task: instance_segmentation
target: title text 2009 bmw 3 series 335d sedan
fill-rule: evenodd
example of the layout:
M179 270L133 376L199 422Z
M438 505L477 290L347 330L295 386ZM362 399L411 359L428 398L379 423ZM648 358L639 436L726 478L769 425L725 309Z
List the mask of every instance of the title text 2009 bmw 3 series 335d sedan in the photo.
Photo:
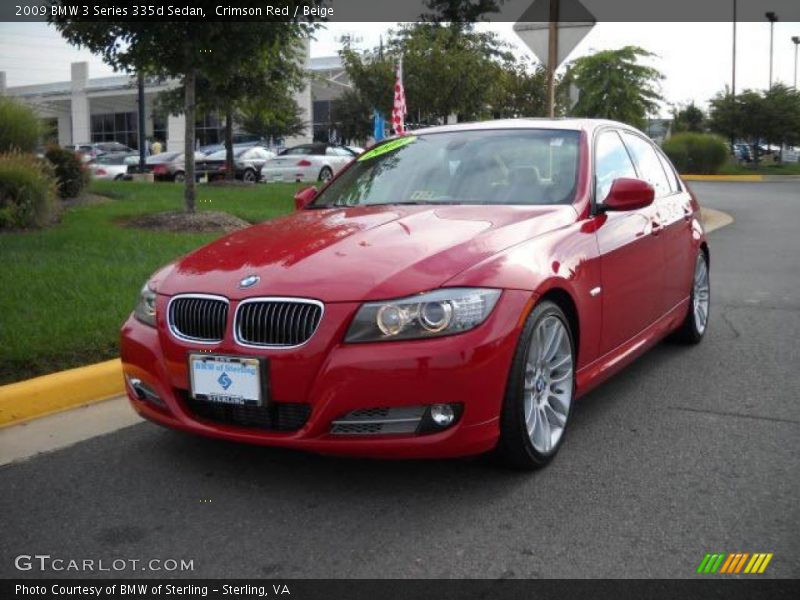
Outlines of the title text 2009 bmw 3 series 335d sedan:
M122 358L130 401L141 416L169 427L228 440L338 454L394 458L455 457L494 451L511 465L530 468L546 465L562 444L576 400L668 334L694 344L705 334L709 311L709 256L697 201L659 149L641 133L619 122L580 120L512 120L431 128L383 142L360 155L322 190L306 189L296 196L297 212L226 236L160 269L143 287L138 305L122 329Z

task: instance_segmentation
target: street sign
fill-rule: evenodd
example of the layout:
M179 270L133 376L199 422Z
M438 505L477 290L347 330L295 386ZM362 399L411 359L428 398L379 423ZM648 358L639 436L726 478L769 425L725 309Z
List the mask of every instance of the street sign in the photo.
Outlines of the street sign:
M596 23L595 17L577 0L556 0L557 6L557 19L551 19L551 0L535 0L514 25L513 30L532 51L543 64L549 67L549 30L551 21L556 20L557 36L557 47L555 68L562 64L569 54L588 33Z

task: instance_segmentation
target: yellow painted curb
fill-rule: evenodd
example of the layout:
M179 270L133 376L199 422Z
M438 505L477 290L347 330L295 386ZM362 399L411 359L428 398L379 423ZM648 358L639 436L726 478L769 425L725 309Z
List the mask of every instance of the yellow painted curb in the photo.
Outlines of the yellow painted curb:
M681 175L681 178L687 181L701 181L732 182L742 182L746 181L753 182L759 182L764 181L764 176L755 174L751 175Z
M101 401L124 392L124 384L120 359L114 359L109 361L60 372L6 385L0 387L0 428L82 405Z

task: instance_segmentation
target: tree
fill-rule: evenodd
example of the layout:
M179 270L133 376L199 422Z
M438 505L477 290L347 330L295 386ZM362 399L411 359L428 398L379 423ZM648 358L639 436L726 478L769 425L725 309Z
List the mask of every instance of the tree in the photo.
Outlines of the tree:
M746 90L734 97L727 88L710 100L709 123L711 130L727 136L731 140L742 139L754 147L756 160L759 159L758 145L764 141L771 144L792 145L800 143L800 92L776 82L769 91Z
M672 129L673 133L692 132L702 133L705 129L705 116L702 110L696 106L692 100L688 105L681 107L675 107L672 109L673 123Z
M757 91L748 89L734 97L727 88L710 100L709 125L711 131L720 133L730 140L742 139L754 148L755 161L759 162L758 144L765 132L766 125L765 121L766 115L763 94Z
M332 102L332 122L343 142L347 143L360 142L369 138L374 132L373 109L357 90L349 89L343 93L341 97Z
M725 90L716 94L709 102L709 114L708 125L710 130L724 136L729 140L734 141L741 136L741 108L737 97L731 94L730 89L726 86Z
M763 122L764 128L763 135L770 144L787 145L792 146L800 144L800 92L781 83L775 83L763 96L763 103L765 112Z
M514 58L508 47L500 41L495 34L448 27L437 23L413 23L391 32L385 51L381 47L360 55L346 46L341 53L350 80L365 102L385 114L390 112L393 100L394 66L399 57L403 56L404 82L409 120L418 124L435 124L443 122L452 114L460 120L485 118L491 115L491 96L505 63L513 62Z
M485 19L486 15L499 12L504 0L426 0L425 5L433 12L422 14L422 20L437 23L447 23L451 28L461 30L471 30L475 22Z
M547 117L547 89L546 84L547 76L545 67L540 64L531 64L522 61L515 63L506 64L501 71L493 89L491 105L493 118ZM556 115L566 115L569 103L569 85L563 78L556 77Z
M275 136L298 133L304 129L305 123L301 117L300 110L292 96L292 92L303 87L306 74L303 67L300 54L304 49L298 40L289 40L285 44L270 46L227 69L223 78L198 74L196 85L198 91L196 99L197 109L206 112L221 112L225 117L226 178L231 179L235 176L233 149L233 123L237 114L243 111L251 118L251 126L256 122L252 119L261 119L260 128L268 131ZM184 106L180 89L163 92L159 95L159 105L174 114L180 113Z
M298 22L267 22L261 21L203 22L104 21L100 22L74 21L67 17L51 16L52 21L69 43L87 48L100 56L116 70L139 73L162 78L180 78L184 89L185 139L185 182L184 201L186 212L195 212L194 129L196 108L195 82L199 73L211 81L223 81L232 65L248 62L263 55L264 51L291 42L308 33L308 24ZM292 15L296 6L312 6L314 0L291 0L283 3ZM213 15L216 3L209 0L196 1L193 6L205 8L206 14ZM253 0L240 3L256 7L263 3ZM58 0L62 5L78 4L70 0Z
M579 98L571 112L576 116L612 119L627 123L640 129L645 126L647 115L657 109L662 98L657 87L664 76L656 69L639 63L639 59L653 57L652 53L635 46L627 46L616 50L606 50L576 59L568 67L565 78L579 88Z
M259 136L266 139L275 140L288 136L301 134L308 127L308 123L304 120L301 109L292 96L290 89L284 89L282 94L271 94L268 99L248 97L245 101L240 104L237 114L237 121L244 132Z

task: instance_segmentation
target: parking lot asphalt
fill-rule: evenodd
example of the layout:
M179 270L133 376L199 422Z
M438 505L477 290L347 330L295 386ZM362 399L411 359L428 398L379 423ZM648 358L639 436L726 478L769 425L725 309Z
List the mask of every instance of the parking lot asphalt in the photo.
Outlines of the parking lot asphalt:
M700 346L688 348L664 342L578 403L562 452L548 468L534 474L503 471L484 459L420 462L394 462L342 459L239 445L189 436L142 423L64 449L0 468L0 577L85 576L92 573L17 571L12 560L19 554L47 554L65 559L168 558L193 560L195 571L180 573L122 571L117 576L321 578L336 577L691 577L706 552L774 552L764 577L800 577L800 234L800 183L699 183L691 184L704 205L731 213L734 223L711 234L712 311L709 332Z

